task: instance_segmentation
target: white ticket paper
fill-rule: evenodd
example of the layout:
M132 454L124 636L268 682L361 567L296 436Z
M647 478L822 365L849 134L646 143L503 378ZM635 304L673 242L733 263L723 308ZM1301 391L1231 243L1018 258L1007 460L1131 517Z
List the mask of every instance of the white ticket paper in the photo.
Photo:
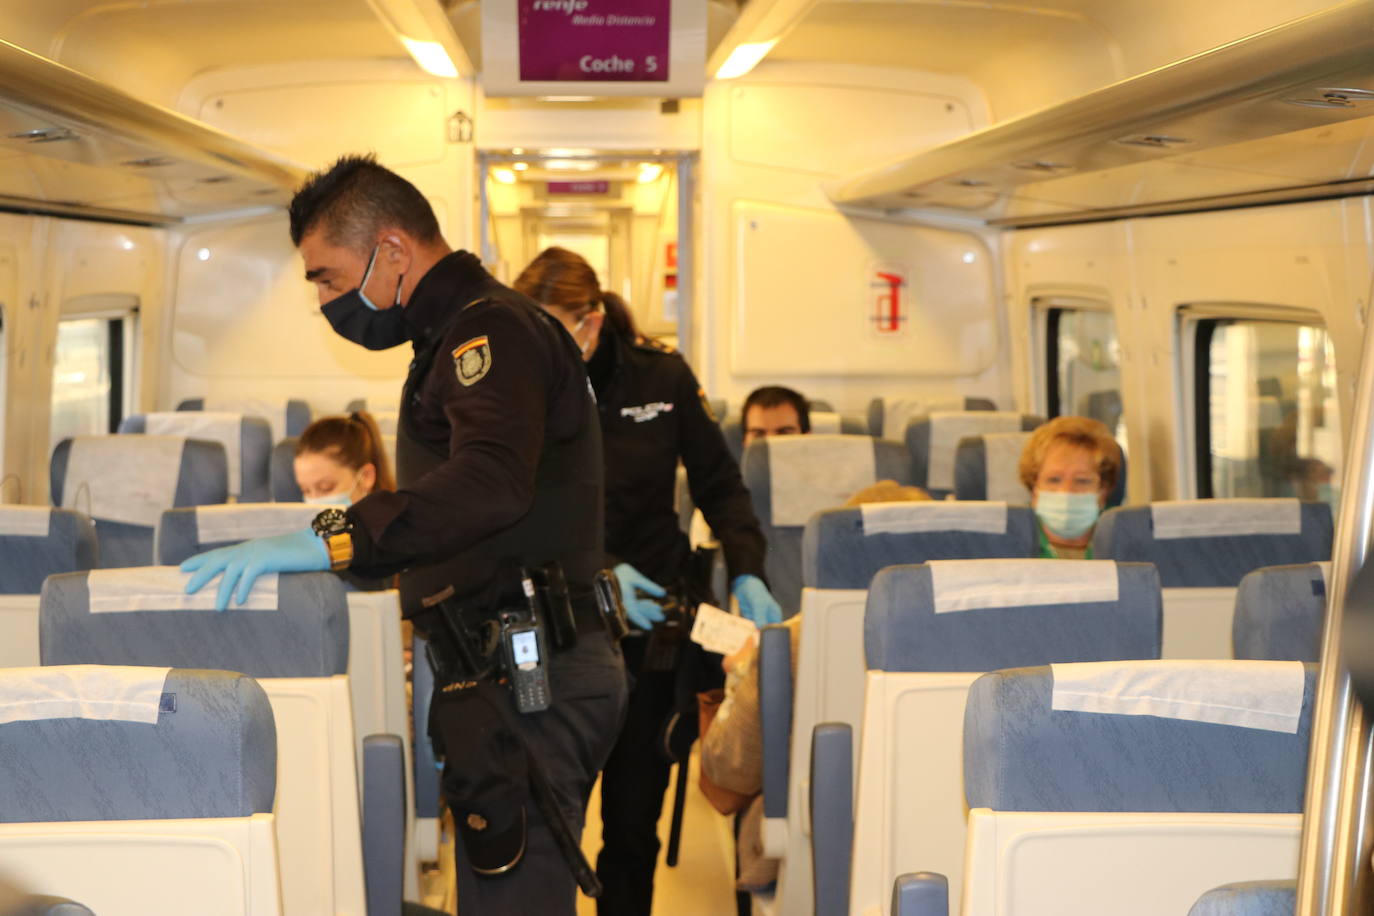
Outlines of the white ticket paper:
M702 604L698 606L694 625L691 632L691 639L708 651L724 655L730 655L737 651L758 632L756 625L749 619L728 613L708 604Z

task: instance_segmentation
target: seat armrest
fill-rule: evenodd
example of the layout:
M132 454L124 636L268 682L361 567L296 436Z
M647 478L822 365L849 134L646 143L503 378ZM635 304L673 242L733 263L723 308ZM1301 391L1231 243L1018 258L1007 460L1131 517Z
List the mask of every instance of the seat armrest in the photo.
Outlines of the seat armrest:
M853 826L853 783L852 728L849 724L823 723L814 728L812 742L811 797L813 880L816 916L843 916L848 913Z
M793 693L790 633L781 625L764 627L760 635L759 666L760 719L763 739L762 743L764 818L787 818L790 772L790 751L793 704Z
M398 736L382 734L365 737L363 744L363 842L364 870L368 916L401 916L404 890L405 806L405 787L403 742Z
M948 880L944 875L928 872L902 874L894 882L891 910L892 916L948 916Z

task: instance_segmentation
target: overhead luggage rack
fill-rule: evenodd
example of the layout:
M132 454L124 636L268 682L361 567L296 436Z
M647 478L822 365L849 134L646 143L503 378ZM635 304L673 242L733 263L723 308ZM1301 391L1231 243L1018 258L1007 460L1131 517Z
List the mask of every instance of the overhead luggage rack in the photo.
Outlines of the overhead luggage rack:
M836 204L901 214L940 213L976 218L994 226L1024 227L1374 193L1374 157L1367 144L1374 131L1374 1L1357 0L1273 28L905 158L829 183L825 189Z
M305 175L305 168L171 110L147 102L65 66L0 40L0 179L0 210L152 225L167 225L189 217L283 204Z

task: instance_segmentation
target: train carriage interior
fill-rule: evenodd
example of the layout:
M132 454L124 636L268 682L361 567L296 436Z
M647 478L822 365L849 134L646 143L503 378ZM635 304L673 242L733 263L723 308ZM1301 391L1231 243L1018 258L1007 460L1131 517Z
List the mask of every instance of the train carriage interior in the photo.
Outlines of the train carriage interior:
M1374 506L1374 0L108 0L0 0L0 916L387 916L478 913L455 889L456 834L427 730L434 672L394 587L363 589L328 572L283 573L254 587L248 606L214 614L211 591L188 596L179 564L200 551L302 529L315 517L292 459L311 421L362 409L374 416L393 465L411 348L368 351L332 333L289 231L288 205L303 182L344 155L372 153L429 199L445 240L509 285L551 245L577 253L627 306L640 333L684 357L738 470L767 543L766 581L788 621L755 633L743 672L757 688L758 807L722 815L703 762L710 730L677 765L662 811L652 915L929 916L1374 913L1374 738L1360 694L1374 699L1374 573L1365 579ZM1067 543L1048 535L1042 477L1066 417L1095 421L1098 509ZM810 434L755 437L746 398L765 385L796 389L809 402ZM673 510L695 543L713 539L682 469ZM850 499L883 480L921 489L927 500ZM593 863L602 841L597 788L580 844ZM614 914L579 894L581 916Z

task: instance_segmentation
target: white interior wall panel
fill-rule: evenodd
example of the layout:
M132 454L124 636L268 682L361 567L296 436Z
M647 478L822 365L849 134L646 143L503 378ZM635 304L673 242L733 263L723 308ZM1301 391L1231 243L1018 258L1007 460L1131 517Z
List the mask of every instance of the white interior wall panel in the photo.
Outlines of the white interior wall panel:
M279 213L188 225L175 230L174 281L176 310L166 329L166 376L157 401L166 410L187 397L304 398L319 415L339 412L352 398L365 397L373 406L394 407L410 356L408 346L373 354L334 335L320 311L315 288L303 279L304 266L290 242L285 214ZM455 111L471 112L474 100L470 81L429 79L407 61L381 61L262 66L205 74L184 87L179 105L204 121L316 169L326 167L342 154L376 151L380 161L415 183L432 203L446 240L455 248L475 248L474 161L471 142L457 142L448 123Z
M743 79L709 84L705 98L703 163L701 174L703 281L697 304L697 371L709 393L737 403L758 384L791 384L844 410L860 410L873 395L890 394L944 399L974 393L1009 401L1009 375L999 367L998 278L987 251L986 236L974 227L933 228L840 213L824 196L822 183L855 168L961 136L986 123L986 108L977 87L963 79L890 69L832 64L765 63ZM870 320L879 290L870 285L882 265L902 265L910 275L906 291L915 293L907 332L878 340Z
M967 233L849 217L838 212L737 201L732 229L739 245L734 301L743 304L733 318L732 374L773 377L794 374L803 366L808 376L832 377L852 383L867 375L877 384L907 384L910 378L937 380L982 373L992 368L1000 347L991 261L981 243ZM907 287L899 292L899 329L882 333L874 328L880 307L874 300L891 292L873 281L879 271L907 278Z
M1183 360L1193 359L1181 340L1179 308L1185 305L1232 304L1300 308L1320 315L1334 342L1342 433L1348 440L1374 258L1369 251L1374 242L1368 198L1362 198L1017 231L1006 239L1007 290L1021 384L1025 389L1044 383L1035 366L1043 344L1030 333L1030 300L1042 295L1108 296L1115 318L1122 351L1123 404L1136 468L1147 455L1148 472L1132 475L1130 502L1190 497L1187 469L1192 461L1185 427L1189 390L1184 390Z

